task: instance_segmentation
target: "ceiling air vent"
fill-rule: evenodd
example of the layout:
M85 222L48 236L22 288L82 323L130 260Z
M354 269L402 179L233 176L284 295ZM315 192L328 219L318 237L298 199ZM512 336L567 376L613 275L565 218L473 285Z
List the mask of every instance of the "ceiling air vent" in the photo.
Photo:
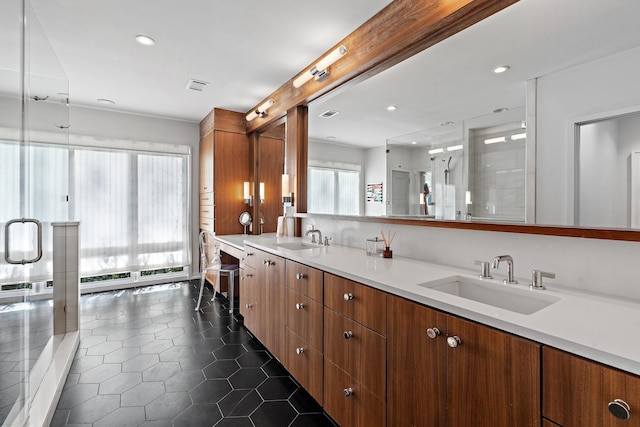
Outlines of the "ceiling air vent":
M334 110L328 110L323 113L319 115L319 117L326 118L330 118L338 114L339 114L339 112Z
M209 83L204 81L195 79L189 79L186 88L189 89L197 91L201 91L204 89L203 88Z

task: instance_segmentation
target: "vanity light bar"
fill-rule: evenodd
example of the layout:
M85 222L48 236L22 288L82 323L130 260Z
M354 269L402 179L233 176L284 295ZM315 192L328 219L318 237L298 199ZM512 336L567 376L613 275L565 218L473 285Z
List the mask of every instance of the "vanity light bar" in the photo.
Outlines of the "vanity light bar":
M521 133L519 134L515 134L510 137L511 140L517 140L526 139L526 133Z
M428 151L429 154L437 154L445 152L443 148L436 148L438 149L433 149Z
M506 138L503 136L501 137L499 137L487 139L483 142L486 144L492 144L497 143L506 142Z
M343 45L341 45L322 59L314 66L310 69L306 71L298 77L293 81L293 85L295 88L299 88L313 77L317 76L315 77L327 75L326 69L347 53L347 48Z
M463 149L463 145L453 145L455 146L451 146L447 147L447 151L456 151L461 150Z

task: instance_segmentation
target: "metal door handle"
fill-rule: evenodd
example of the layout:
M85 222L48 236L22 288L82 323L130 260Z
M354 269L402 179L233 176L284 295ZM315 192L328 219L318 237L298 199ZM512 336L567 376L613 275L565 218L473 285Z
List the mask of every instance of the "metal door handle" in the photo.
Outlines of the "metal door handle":
M43 253L42 248L42 225L40 221L36 219L30 218L22 218L20 219L14 219L7 222L5 226L5 259L7 263L12 264L23 264L34 263L38 261L42 258ZM10 258L9 230L10 226L16 223L26 223L28 222L36 224L37 230L37 254L35 258L30 259L14 260Z

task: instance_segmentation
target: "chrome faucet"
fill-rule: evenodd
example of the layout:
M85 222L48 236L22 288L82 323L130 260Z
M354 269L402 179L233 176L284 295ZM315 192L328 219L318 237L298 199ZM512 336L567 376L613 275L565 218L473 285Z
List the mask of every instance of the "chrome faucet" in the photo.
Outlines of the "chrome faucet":
M503 282L505 284L517 284L518 282L514 278L514 273L513 258L509 255L501 255L495 257L492 262L492 268L497 269L501 261L506 261L508 269L507 272L507 279L504 279Z
M310 235L311 233L312 237L311 243L316 243L316 238L315 240L316 234L316 232L318 236L318 240L317 243L322 244L322 234L320 230L316 229L311 229L306 232L306 236Z

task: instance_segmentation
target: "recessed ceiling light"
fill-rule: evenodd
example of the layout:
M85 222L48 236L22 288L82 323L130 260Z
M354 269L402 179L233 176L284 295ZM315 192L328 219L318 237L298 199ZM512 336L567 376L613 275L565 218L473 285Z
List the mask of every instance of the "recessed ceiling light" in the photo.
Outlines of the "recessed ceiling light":
M498 108L491 111L494 113L500 113L508 111L508 108Z
M152 38L148 36L144 35L137 35L135 39L138 43L147 46L152 46L155 44L155 40Z
M497 74L503 73L510 69L511 68L507 65L503 65L499 66L496 66L498 67L494 68L493 72Z
M329 140L334 140L337 138L334 136L327 136L326 139Z
M454 123L451 121L444 121L446 122L442 122L441 121L440 126L448 126Z
M416 145L417 143L417 141L412 141L411 143L412 145Z
M393 111L397 110L398 107L394 105L389 105L387 108L388 111Z
M114 101L107 99L97 99L97 103L98 102L105 105L114 105L115 103Z

